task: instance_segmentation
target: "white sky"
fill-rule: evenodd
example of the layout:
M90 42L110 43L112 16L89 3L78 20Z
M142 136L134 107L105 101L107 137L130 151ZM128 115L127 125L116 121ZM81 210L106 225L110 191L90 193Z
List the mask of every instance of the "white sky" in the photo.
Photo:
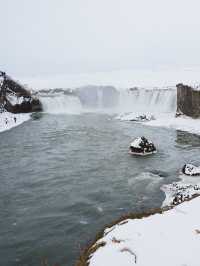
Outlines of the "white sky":
M163 66L200 66L200 0L194 0L0 0L0 23L1 27L0 52L0 70L6 70L9 74L22 75L70 73L78 73L124 69L134 69L145 68L151 69Z

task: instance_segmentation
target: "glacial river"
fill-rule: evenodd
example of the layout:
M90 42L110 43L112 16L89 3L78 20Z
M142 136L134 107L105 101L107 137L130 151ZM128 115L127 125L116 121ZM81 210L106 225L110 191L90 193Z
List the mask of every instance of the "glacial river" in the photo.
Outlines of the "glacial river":
M164 199L164 195L160 190L160 186L177 180L179 170L185 162L197 163L199 156L200 138L191 134L163 128L155 128L131 122L123 122L115 120L112 116L102 114L62 115L44 114L38 119L32 119L18 127L6 132L0 133L0 266L39 266L44 258L48 258L49 266L57 262L61 266L70 266L74 265L82 249L94 238L95 234L107 224L125 213L142 211L150 208L159 207ZM128 154L129 143L133 138L142 135L151 139L158 148L158 153L149 157L133 157Z

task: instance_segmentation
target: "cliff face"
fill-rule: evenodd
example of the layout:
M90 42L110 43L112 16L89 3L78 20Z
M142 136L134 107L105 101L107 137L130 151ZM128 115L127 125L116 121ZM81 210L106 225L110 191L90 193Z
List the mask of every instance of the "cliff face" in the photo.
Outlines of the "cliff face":
M12 79L3 72L0 72L1 81L0 82L0 106L9 112L14 113L27 113L31 112L42 111L42 105L38 98L33 97L29 91L28 91L21 85Z
M200 91L193 88L189 86L181 84L178 84L176 85L177 89L177 113L182 113L186 115L191 117L196 118L200 117Z

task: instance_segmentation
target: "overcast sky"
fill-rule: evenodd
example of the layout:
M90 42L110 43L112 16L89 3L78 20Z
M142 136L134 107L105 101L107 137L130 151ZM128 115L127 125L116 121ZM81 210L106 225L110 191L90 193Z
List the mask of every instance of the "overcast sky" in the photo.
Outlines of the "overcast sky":
M0 52L0 69L12 74L21 75L74 73L117 70L119 69L158 68L162 66L200 66L200 0L194 0L79 0L0 0L0 23L1 27Z

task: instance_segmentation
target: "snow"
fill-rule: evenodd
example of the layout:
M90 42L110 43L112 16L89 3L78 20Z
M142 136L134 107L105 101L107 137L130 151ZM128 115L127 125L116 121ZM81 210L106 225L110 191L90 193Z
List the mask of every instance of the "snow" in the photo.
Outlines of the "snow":
M141 148L140 143L141 145L142 140L141 137L137 137L139 138L133 139L135 140L131 142L130 146L137 148Z
M2 112L4 113L0 113L0 132L2 132L10 129L17 126L30 119L30 114L14 114L7 112ZM16 122L15 123L14 118L16 118ZM7 125L6 123L7 120Z
M153 115L145 114L134 114L131 112L126 112L128 113L121 114L116 117L117 120L127 121L140 122L145 122L153 120L155 120L155 117Z
M148 126L159 127L164 127L185 131L196 134L200 134L200 119L194 119L190 117L184 115L178 116L180 117L175 117L175 114L169 113L164 113L162 114L158 114L153 116L152 115L153 119L149 121L139 121L142 123L146 123L144 124ZM130 113L122 114L121 114L114 118L123 121L130 121L135 119L140 114L133 112L128 112ZM151 114L147 114L148 117L151 117Z
M24 101L24 97L16 97L16 95L12 94L14 95L10 94L6 96L8 97L7 98L12 105L20 104Z
M146 218L138 219L129 219L115 225L111 228L107 228L104 232L104 236L97 243L105 242L105 245L98 248L96 252L91 255L89 262L89 266L101 266L105 265L126 266L138 265L139 266L161 266L199 266L200 264L199 258L200 244L200 231L199 216L200 196L190 201L185 202L161 214L155 214Z
M185 116L176 117L171 114L169 115L162 115L154 120L146 122L146 125L160 127L164 127L173 128L173 129L185 131L196 134L200 134L200 119L195 119Z
M195 166L191 164L187 164L186 163L185 168L184 170L186 175L192 175L190 176L196 175L200 175L200 167Z
M200 176L189 176L181 173L179 177L180 180L178 182L174 182L171 184L163 185L161 188L161 189L165 194L165 199L162 205L162 206L166 206L173 205L174 201L174 199L177 201L179 201L174 204L180 203L186 199L188 199L192 198L195 194L199 194L200 196Z

